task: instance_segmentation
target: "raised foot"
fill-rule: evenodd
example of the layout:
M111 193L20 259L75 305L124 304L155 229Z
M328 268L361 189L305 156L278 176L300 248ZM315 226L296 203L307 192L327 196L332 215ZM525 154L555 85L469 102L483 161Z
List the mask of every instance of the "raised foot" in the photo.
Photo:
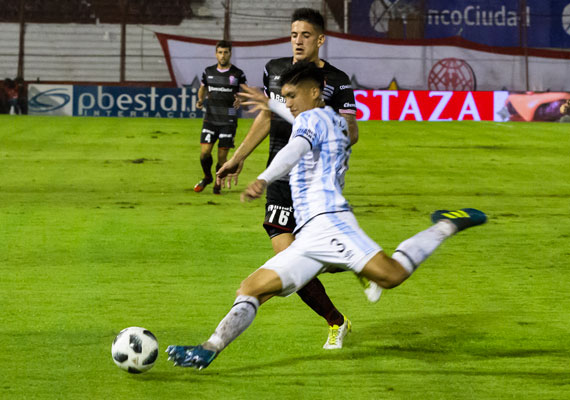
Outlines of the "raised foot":
M465 208L458 210L438 210L432 213L431 218L432 222L436 223L441 220L448 220L454 224L459 232L468 228L483 224L487 221L487 217L485 213L479 210L471 208Z

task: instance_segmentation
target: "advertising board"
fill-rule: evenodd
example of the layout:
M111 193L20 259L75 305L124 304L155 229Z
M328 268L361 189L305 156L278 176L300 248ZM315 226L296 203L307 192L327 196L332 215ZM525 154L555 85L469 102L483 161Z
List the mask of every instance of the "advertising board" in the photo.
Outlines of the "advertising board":
M372 90L354 89L358 120L412 121L558 121L563 117L559 111L561 105L570 99L570 92L523 93L502 91L470 91ZM96 117L198 118L203 118L203 111L196 109L197 91L192 88L166 88L142 87L50 85L32 84L29 89L29 115L85 116Z
M537 0L460 0L451 2L447 0L351 0L351 33L356 35L378 37L388 37L405 39L461 37L470 41L490 46L521 47L526 39L528 47L570 49L570 0L553 0L549 1ZM521 26L527 29L526 38L521 38Z
M165 118L203 118L203 111L196 109L197 92L195 88L166 88L144 87L100 86L68 85L53 85L31 84L29 90L29 114L35 115L101 116L112 117L142 117Z

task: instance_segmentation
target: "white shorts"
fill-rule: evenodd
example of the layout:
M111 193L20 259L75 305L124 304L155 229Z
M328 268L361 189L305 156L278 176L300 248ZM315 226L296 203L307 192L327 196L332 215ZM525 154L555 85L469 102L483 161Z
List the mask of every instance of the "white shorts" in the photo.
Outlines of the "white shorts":
M289 247L266 262L261 268L273 270L278 274L282 282L282 291L279 296L287 296L299 290L317 275L331 268L335 269L339 268L352 271L357 274L361 272L368 261L375 255L383 249L367 236L365 232L360 228L352 212L343 212L322 214L313 218L297 233L294 241Z

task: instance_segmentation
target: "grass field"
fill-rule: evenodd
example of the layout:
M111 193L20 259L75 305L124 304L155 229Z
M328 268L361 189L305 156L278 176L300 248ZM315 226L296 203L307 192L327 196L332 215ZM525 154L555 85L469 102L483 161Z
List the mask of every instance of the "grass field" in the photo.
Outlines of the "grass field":
M489 213L489 223L448 240L404 285L386 293L378 304L368 304L355 278L349 273L321 276L334 302L354 323L341 351L322 351L327 325L296 297L274 299L261 308L253 325L204 371L173 368L162 352L170 344L196 344L206 339L230 307L240 281L273 254L261 225L264 201L240 204L238 192L264 168L268 144L263 144L247 162L238 187L215 197L210 188L198 195L191 190L201 176L198 160L200 120L29 117L2 116L0 120L0 399L265 399L570 399L570 128L565 124L425 123L360 123L360 141L354 148L345 192L363 228L390 253L406 238L430 225L429 213L438 208L477 207ZM109 351L114 335L127 326L145 326L159 338L161 354L153 370L135 377L116 368ZM240 121L239 143L250 122Z

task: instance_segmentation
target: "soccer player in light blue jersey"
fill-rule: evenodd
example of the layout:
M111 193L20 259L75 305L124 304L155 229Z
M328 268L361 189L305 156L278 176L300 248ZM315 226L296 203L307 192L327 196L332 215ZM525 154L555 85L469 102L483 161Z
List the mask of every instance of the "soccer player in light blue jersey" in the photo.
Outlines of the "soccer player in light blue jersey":
M326 42L325 27L325 20L318 10L307 8L298 8L292 14L290 35L292 56L271 59L266 63L263 76L264 92L267 99L286 109L285 100L282 96L280 78L283 72L293 64L302 61L312 62L319 67L324 74L326 83L323 92L323 101L347 120L349 134L353 145L358 141L358 126L356 122L356 107L354 93L349 76L320 57L320 50ZM272 113L265 109L258 113L248 133L231 158L218 170L217 175L220 185L226 178L226 186L230 185L232 175L237 184L237 175L241 165L261 142L269 138L268 166L276 155L288 143L292 132L293 117L283 119L279 113ZM263 227L270 239L272 248L276 254L287 248L294 240L294 233L296 226L291 192L288 176L273 182L267 187ZM296 293L306 305L326 321L328 328L327 339L322 348L328 350L341 349L346 336L352 329L351 320L336 307L321 281L316 276ZM367 299L372 302L376 302L380 299L382 291L377 285L363 278L359 278ZM242 93L248 89L243 87Z
M169 346L167 351L175 366L205 368L236 338L251 324L260 305L276 295L287 296L294 293L319 274L337 268L349 270L374 282L385 289L396 287L409 277L426 258L447 238L464 229L485 223L486 217L482 211L468 208L454 211L440 210L432 214L433 226L400 243L391 258L360 228L342 192L350 154L350 141L346 120L325 105L322 99L323 79L322 71L312 63L296 63L282 75L282 92L294 121L290 141L276 156L270 165L242 194L242 200L251 200L261 197L269 183L289 174L296 222L295 239L289 247L273 257L242 282L233 306L207 341L197 346Z

